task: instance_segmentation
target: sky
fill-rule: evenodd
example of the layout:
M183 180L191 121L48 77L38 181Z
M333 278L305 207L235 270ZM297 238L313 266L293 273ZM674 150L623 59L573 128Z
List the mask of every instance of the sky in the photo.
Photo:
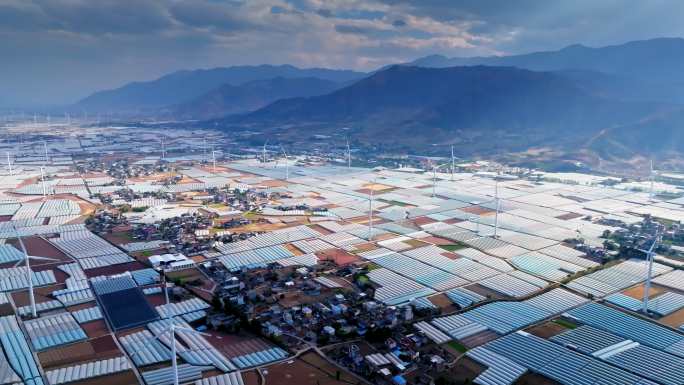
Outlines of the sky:
M150 80L177 70L256 64L291 64L301 67L321 67L372 70L388 64L410 61L429 54L456 56L503 55L558 49L577 43L595 47L651 38L684 36L684 1L674 0L367 0L0 0L0 107L28 107L70 104L95 91L117 87L132 81Z

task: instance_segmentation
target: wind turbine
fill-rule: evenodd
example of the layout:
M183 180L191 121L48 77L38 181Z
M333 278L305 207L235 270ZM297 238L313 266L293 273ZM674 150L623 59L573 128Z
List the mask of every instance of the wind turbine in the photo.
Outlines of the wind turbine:
M285 158L285 172L286 170L285 180L289 180L289 165L288 156L286 152L284 147L281 144L281 149Z
M10 158L10 153L8 152L6 152L7 158L7 162L10 175L13 175L13 173Z
M454 180L455 166L454 147L455 146L451 145L451 181L453 181Z
M48 161L48 151L46 141L43 141L44 153L44 164L46 165Z
M347 157L347 161L348 169L352 168L351 167L351 153L349 141L348 136L346 141Z
M216 155L215 157L216 151L212 149L211 153L212 155L213 168L212 171L215 172L216 170Z
M44 173L44 167L40 167L41 177L43 194L43 198L45 199L47 194L45 182Z
M265 169L266 165L266 146L268 142L268 140L267 139L264 143L262 151L262 160L263 166Z
M500 209L500 201L498 191L498 177L495 181L495 198L496 204L495 223L494 234L494 238L497 238L498 228L498 217Z
M646 260L648 264L647 273L644 291L644 295L642 303L642 310L644 314L648 315L648 307L651 282L653 265L655 253L652 251L654 250L659 238L659 231L657 231L655 235L652 243L648 251L645 251L647 255L647 259Z
M438 169L447 165L449 165L449 163L444 163L444 164L433 166L433 175L432 194L433 199L436 195L436 173Z
M651 158L650 163L650 189L649 198L652 199L653 199L654 195L654 174L653 161Z
M29 295L32 315L35 319L37 316L33 284L33 276L32 271L30 268L30 260L33 259L37 260L54 261L58 261L57 259L42 257L33 256L29 256L26 250L25 246L21 237L15 226L13 224L13 228L20 245L21 249L24 256L23 258L25 262L25 268L27 272L27 279L29 287ZM16 267L22 262L20 259L15 266Z
M175 320L172 318L165 318L170 321L170 325L158 335L153 338L162 342L163 344L162 336L169 334L171 339L170 343L172 348L171 355L172 365L174 377L173 385L179 385L178 365L177 360L177 344L175 336L177 331L182 332L210 337L210 334L200 332L193 329L181 326L176 326ZM133 355L137 353L136 351Z

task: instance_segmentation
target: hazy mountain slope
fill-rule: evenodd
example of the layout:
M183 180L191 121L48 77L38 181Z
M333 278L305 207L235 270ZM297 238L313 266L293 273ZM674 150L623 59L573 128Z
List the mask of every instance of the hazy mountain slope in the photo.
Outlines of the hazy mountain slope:
M331 132L343 126L357 127L356 135L372 141L392 142L416 147L456 141L474 143L478 146L492 146L493 139L507 137L510 143L496 142L502 146L520 146L548 142L580 142L602 129L633 122L658 110L659 106L646 103L625 103L596 96L566 78L552 73L538 72L509 67L492 67L482 66L439 68L427 68L396 66L375 74L352 85L323 96L280 100L253 113L228 119L225 123L249 125L274 126L298 123L317 124Z
M313 77L334 82L346 82L364 77L364 73L345 70L335 70L315 68L309 69L301 69L288 65L275 66L271 65L262 65L258 66L239 66L204 70L178 71L155 80L143 82L133 82L116 89L98 92L83 99L77 104L78 108L89 110L116 111L138 111L183 103L199 97L225 84L238 85L257 80L264 80L278 77L291 78Z
M258 109L279 99L297 97L313 96L327 94L343 86L345 84L311 77L303 78L289 78L279 77L272 79L251 81L237 86L226 84L186 103L176 106L171 109L173 115L179 118L191 119L196 118L206 119L224 116L229 114L242 113Z
M619 75L652 81L661 81L680 82L684 79L684 75L681 70L684 66L684 38L659 38L657 39L629 42L624 44L597 48L592 48L580 45L574 45L555 51L539 52L519 55L463 58L448 58L439 55L435 55L422 58L407 64L412 66L441 67L472 65L514 66L538 71L579 70L587 70Z

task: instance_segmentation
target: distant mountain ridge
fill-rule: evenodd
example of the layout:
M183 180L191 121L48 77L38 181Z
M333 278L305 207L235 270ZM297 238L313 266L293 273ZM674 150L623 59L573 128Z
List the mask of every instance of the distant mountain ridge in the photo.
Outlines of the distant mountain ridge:
M631 100L649 100L665 102L684 103L684 38L658 38L656 39L629 42L624 44L593 48L578 44L572 45L556 51L545 51L519 55L464 58L460 57L448 58L442 55L431 55L417 59L404 65L437 68L457 66L484 65L493 66L512 66L537 71L555 71L568 73L574 73L575 80L581 80L578 76L583 75L585 82L592 82L600 79L604 87L608 87L613 96ZM607 83L608 78L612 76L613 80Z
M174 116L181 119L206 119L215 118L237 113L242 113L259 109L279 99L323 95L342 87L347 84L313 77L297 78L290 78L278 77L272 79L256 80L240 85L225 84L197 98L185 103L171 107L169 112Z
M674 106L657 103L617 101L597 94L569 78L556 73L533 71L512 67L468 66L464 67L432 68L403 66L394 66L326 95L311 97L280 100L252 113L227 118L222 123L229 128L243 125L251 127L302 127L302 133L290 128L292 136L310 134L315 129L322 133L333 133L345 126L355 127L354 136L371 142L391 143L416 148L423 148L436 144L467 143L470 150L479 151L522 149L528 146L549 144L571 146L581 146L604 129L614 134L620 132L616 127L625 127L657 115L667 113Z
M684 63L684 38L658 38L649 40L635 41L617 45L593 48L578 44L572 45L556 51L547 51L516 55L461 58L450 58L440 55L433 55L417 59L406 64L411 66L434 67L445 67L471 65L512 66L538 71L585 70L599 72L652 81L683 81L684 75L681 70Z
M225 84L234 85L240 85L251 81L278 78L304 78L311 77L334 82L347 82L364 77L364 73L347 70L337 70L318 68L301 69L290 65L260 65L258 66L239 66L202 70L178 71L152 81L134 82L115 89L102 91L93 94L78 102L76 106L81 109L92 111L125 111L134 112L171 106L191 101Z
M149 82L132 83L117 89L97 93L80 102L78 108L163 113L172 118L192 119L227 129L252 129L300 139L315 133L334 134L343 128L356 139L382 144L393 143L411 151L436 145L459 144L459 149L473 153L521 150L536 146L553 146L571 149L585 149L618 157L649 151L684 151L682 128L684 118L684 38L660 38L597 48L574 45L555 51L495 57L449 58L438 55L427 56L405 64L385 67L370 74L345 70L301 69L291 66L246 66L177 72Z

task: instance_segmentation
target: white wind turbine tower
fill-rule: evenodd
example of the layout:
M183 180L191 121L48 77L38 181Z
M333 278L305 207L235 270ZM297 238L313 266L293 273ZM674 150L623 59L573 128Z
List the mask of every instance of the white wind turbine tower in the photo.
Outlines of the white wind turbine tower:
M648 307L650 291L652 274L654 260L655 254L653 251L655 248L659 238L659 231L657 231L655 235L652 243L650 247L647 251L642 250L648 255L646 260L648 265L647 269L647 273L644 290L644 295L642 303L642 310L644 314L648 315Z
M7 163L10 175L13 175L12 165L11 164L10 157L10 153L8 152L6 152L7 158Z
M451 145L451 181L453 181L454 180L455 166L454 147L455 146Z
M349 141L348 136L346 141L347 157L347 164L349 170L351 167L351 153Z
M654 172L653 161L651 158L650 163L650 189L649 198L652 199L653 199L654 195Z
M288 156L286 152L284 147L281 144L281 149L285 158L285 173L286 171L285 179L286 181L289 180L289 165Z
M25 262L25 267L27 276L27 280L29 287L29 296L32 315L34 318L37 317L37 312L36 308L34 292L33 283L33 276L32 271L30 267L30 259L38 260L53 261L58 261L57 259L42 257L33 256L29 256L26 250L25 246L21 237L15 226L13 224L13 229L18 240L23 254L23 258ZM15 266L16 268L19 264L23 261L19 260Z
M212 171L215 172L216 170L216 155L215 157L216 151L212 149L211 153L212 155L212 160L213 166Z
M433 175L432 194L433 199L436 195L436 182L437 178L436 177L436 173L438 169L450 164L451 163L444 163L444 164L433 166Z
M262 167L266 168L266 161L267 157L266 152L266 147L268 142L268 138L264 143L262 149Z
M498 217L500 209L500 201L498 191L498 177L495 181L495 196L496 206L495 221L494 234L494 238L497 238L498 228Z
M174 385L180 385L178 372L177 353L177 344L175 336L177 331L182 332L210 337L210 334L200 332L193 329L180 326L177 326L173 318L165 318L166 320L170 320L168 328L164 330L158 335L153 338L162 342L161 337L167 334L170 336L171 352L172 368L174 376ZM136 354L137 352L133 353Z
M206 135L203 139L203 162L206 162L207 160L207 144Z
M43 193L43 197L45 200L47 193L47 191L45 182L44 171L45 167L40 167L42 186Z

